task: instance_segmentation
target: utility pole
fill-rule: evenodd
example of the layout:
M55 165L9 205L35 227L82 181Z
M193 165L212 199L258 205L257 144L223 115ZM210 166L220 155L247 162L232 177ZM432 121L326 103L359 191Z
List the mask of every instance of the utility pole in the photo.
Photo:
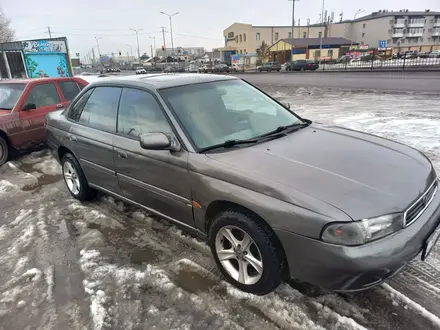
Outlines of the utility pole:
M96 64L95 55L94 48L92 48L92 67L95 66L96 68Z
M51 29L50 31L50 26L47 26L47 33L49 34L49 38L52 38Z
M153 45L150 45L151 53L151 58L153 59L154 58L153 51Z
M292 1L292 22L291 35L291 39L294 39L294 33L295 17L295 1L300 1L298 0L289 0L287 1Z
M130 30L135 32L136 33L137 43L138 59L140 65L140 52L139 43L138 32L142 31L144 29L134 29L130 28Z
M319 63L319 67L321 64L322 53L323 39L323 29L322 29L325 23L324 16L325 0L322 0L322 6L321 21L322 19L321 25L321 29L320 46L320 52Z
M101 56L99 45L99 40L103 38L104 37L95 37L96 43L97 44L98 56L99 65L102 69Z
M165 53L166 58L166 62L167 64L167 60L168 56L166 50L165 34L165 29L162 25L161 30L163 37L163 46Z
M154 37L150 37L148 38L153 39L154 45L154 55L151 56L155 57L156 55L156 49L155 36Z
M361 9L360 9L355 13L353 21L351 25L351 30L350 37L351 41L350 48L351 50L353 43L353 29L354 25L357 15L365 11Z
M172 57L174 54L174 49L173 38L172 21L172 17L180 13L178 12L170 15L166 13L161 11L160 13L161 13L169 17L170 25L171 42L172 50ZM173 65L174 63L174 56L173 58Z

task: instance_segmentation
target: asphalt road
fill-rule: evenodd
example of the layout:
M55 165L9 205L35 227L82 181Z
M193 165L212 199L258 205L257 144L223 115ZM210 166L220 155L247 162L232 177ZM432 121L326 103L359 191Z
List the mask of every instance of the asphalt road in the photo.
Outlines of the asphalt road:
M440 93L440 72L329 72L281 73L276 72L272 73L249 73L236 75L252 83L259 85L299 86L304 87L318 87L357 90L367 90L397 92L411 92Z

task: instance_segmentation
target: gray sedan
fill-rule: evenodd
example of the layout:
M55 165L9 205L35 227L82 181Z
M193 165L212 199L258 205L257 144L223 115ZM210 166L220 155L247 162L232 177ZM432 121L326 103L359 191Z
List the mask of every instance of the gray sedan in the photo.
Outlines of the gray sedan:
M268 294L287 278L294 278L332 290L349 291L366 289L378 284L393 275L419 254L425 260L440 235L440 199L437 176L429 160L419 151L392 141L352 130L324 125L301 118L289 109L245 81L229 76L187 74L173 75L158 74L98 80L87 86L66 110L49 114L46 120L48 143L61 163L65 182L72 196L80 200L90 200L100 191L159 215L207 241L217 265L228 281L245 291L257 294Z

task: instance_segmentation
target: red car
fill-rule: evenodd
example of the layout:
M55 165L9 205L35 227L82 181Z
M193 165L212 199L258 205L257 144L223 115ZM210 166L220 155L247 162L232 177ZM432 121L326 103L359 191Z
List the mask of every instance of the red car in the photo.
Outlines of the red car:
M47 113L65 108L88 83L80 78L72 77L67 78L49 78L14 80L8 80L0 81L0 166L6 162L11 150L20 150L27 149L45 142L46 140L45 125L45 117Z

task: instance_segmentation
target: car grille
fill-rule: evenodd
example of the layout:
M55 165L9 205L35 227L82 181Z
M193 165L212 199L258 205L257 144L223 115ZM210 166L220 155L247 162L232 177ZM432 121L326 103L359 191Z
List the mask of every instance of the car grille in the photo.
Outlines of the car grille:
M437 191L438 187L438 180L436 179L420 198L405 211L404 216L405 227L413 223L424 211L428 206L432 200Z

